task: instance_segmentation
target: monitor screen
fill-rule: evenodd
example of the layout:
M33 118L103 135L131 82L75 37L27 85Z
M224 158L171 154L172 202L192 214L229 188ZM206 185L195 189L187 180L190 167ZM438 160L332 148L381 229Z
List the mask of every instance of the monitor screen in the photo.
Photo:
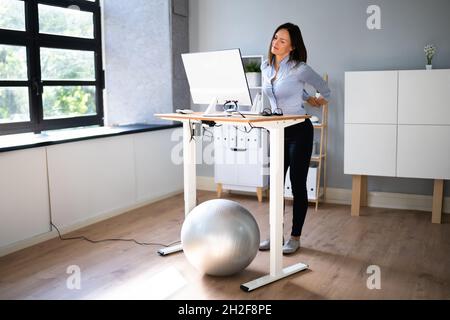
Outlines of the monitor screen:
M241 54L239 49L232 49L228 50L182 54L182 58L190 88L191 95L194 104L210 104L213 99L217 99L217 104L223 104L227 101L238 101L238 104L248 106L252 105L251 97L244 70Z

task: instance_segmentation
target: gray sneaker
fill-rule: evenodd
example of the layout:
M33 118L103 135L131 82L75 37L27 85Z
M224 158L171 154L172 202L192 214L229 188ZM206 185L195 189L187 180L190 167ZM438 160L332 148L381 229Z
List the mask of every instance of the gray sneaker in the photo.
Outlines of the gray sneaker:
M261 251L265 251L270 250L270 238L265 240L264 240L260 242L259 249ZM284 236L283 238L283 242L282 242L284 246Z
M295 240L291 238L290 238L287 243L283 246L283 254L290 254L294 253L299 249L300 245L300 240Z

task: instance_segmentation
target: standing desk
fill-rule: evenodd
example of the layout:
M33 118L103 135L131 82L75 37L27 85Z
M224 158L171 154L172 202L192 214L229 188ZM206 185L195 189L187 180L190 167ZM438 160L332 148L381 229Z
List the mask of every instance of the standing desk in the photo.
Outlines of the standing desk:
M186 216L196 205L196 143L192 138L192 123L205 121L228 125L251 125L267 129L270 133L270 204L269 208L270 216L270 273L254 280L241 284L241 290L250 291L308 268L307 264L299 263L283 268L282 240L283 236L284 169L284 128L302 122L311 116L305 115L261 116L245 115L245 119L241 115L225 117L204 117L201 113L183 114L171 113L169 114L155 114L158 118L183 122L183 147L184 169L184 199ZM182 244L158 250L161 255L171 254L182 250Z

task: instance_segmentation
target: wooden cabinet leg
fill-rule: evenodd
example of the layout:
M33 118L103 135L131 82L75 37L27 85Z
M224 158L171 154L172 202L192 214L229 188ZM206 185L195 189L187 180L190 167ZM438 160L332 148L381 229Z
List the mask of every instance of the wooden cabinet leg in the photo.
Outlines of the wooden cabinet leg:
M362 176L360 175L353 175L352 180L352 196L351 211L351 215L354 216L359 216L360 212L361 201L362 181Z
M222 184L220 183L219 183L217 185L217 197L220 198L221 198L222 190L223 192L222 188Z
M257 187L256 190L257 194L258 202L262 202L263 192L263 191L262 187Z
M443 193L444 187L444 180L436 179L435 178L434 183L433 201L432 210L432 223L435 223L440 224L442 219Z
M368 206L368 195L367 180L367 176L361 176L361 206L365 207Z

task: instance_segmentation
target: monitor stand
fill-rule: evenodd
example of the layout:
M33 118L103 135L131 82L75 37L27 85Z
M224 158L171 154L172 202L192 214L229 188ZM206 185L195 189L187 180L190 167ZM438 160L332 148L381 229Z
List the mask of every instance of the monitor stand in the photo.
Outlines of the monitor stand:
M206 110L202 115L202 116L207 117L226 117L231 115L225 112L217 112L216 110L217 102L217 98L213 98L208 106Z

